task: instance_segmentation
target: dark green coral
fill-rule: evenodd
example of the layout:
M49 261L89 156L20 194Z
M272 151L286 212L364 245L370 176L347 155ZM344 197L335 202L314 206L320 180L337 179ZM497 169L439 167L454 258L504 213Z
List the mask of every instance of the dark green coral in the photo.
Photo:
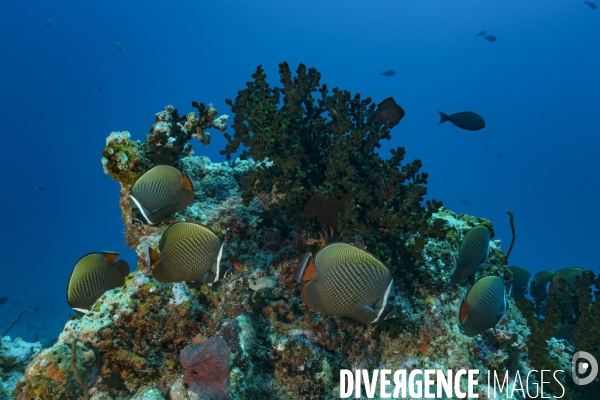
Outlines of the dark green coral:
M378 124L376 105L372 101L336 88L330 92L325 84L320 85L320 74L313 68L308 69L301 63L294 77L287 63L282 63L280 67L281 87L271 87L266 81L264 70L259 66L245 89L240 91L235 101L227 100L235 115L232 135L226 134L228 144L222 152L228 159L243 145L242 160L251 157L256 161L263 162L263 166L251 171L244 184L244 200L249 203L255 194L276 192L285 195L269 206L268 221L284 230L290 226L305 229L312 238L321 236L327 241L354 241L355 235L359 234L367 248L379 258L401 268L404 272L414 270L421 261L421 252L429 232L427 220L442 204L436 201L422 203L426 194L427 173L420 173L421 161L417 160L404 164L405 149L401 147L391 150L391 157L383 160L377 152L382 139L391 140L389 123ZM407 234L418 234L409 246L403 241Z
M530 363L536 370L556 370L561 369L557 360L550 357L547 342L552 337L557 335L557 331L572 330L572 337L571 341L577 351L585 351L600 360L600 304L593 294L600 286L600 276L596 276L592 271L585 271L581 277L577 277L574 287L570 288L563 279L558 283L561 288L547 297L546 313L541 317L536 314L534 306L531 301L525 299L521 302L516 303L527 321L531 331L527 344ZM598 397L594 384L579 386L573 383L569 375L571 371L566 371L564 376L556 375L561 378L561 383L565 388L567 398L590 399ZM550 384L551 392L556 396L560 396L563 389L553 379Z

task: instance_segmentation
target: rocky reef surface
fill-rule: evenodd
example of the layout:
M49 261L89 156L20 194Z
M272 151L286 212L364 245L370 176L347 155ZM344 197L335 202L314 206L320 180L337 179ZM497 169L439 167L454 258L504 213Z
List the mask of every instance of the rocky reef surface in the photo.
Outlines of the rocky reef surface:
M40 351L42 347L41 343L27 343L18 338L13 341L10 336L0 337L0 399L6 399L10 398L19 380L23 378L23 373L27 365L33 358Z
M56 344L39 352L27 367L15 393L19 399L80 399L84 389L75 379L70 363L72 341L76 341L76 368L93 399L152 398L191 399L200 397L187 389L190 384L221 391L205 398L255 399L266 395L282 399L339 397L339 369L445 369L476 368L484 377L489 369L529 372L525 343L529 332L525 321L512 302L508 314L495 329L473 338L460 334L456 312L465 289L430 290L425 285L416 287L413 294L399 289L399 319L372 325L362 325L329 317L310 311L303 302L294 276L302 253L297 250L293 237L278 237L275 232L262 232L258 227L261 214L278 196L270 194L259 195L246 207L240 200L239 179L257 165L253 162L211 163L208 158L191 156L182 161L198 185L197 201L177 216L177 220L200 222L223 234L238 273L214 285L191 290L184 283L168 284L155 281L149 273L143 246L156 244L164 227L127 225L127 235L136 246L139 258L138 269L127 277L125 287L106 292L82 319L68 321ZM442 219L452 241L429 240L425 247L423 268L447 280L452 267L451 261L463 234L478 222L475 218L443 209L431 217L431 223ZM205 369L191 372L182 354L192 351L226 367ZM500 245L496 240L491 260L502 260ZM127 193L123 192L121 203L125 214L129 213ZM210 344L217 338L218 345Z

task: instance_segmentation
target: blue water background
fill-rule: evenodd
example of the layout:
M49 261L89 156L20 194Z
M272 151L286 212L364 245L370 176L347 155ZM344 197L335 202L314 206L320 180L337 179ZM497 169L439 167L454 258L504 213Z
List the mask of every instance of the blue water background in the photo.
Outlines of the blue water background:
M210 102L222 113L231 114L224 100L234 98L262 63L272 84L278 84L278 62L288 61L294 70L300 62L318 69L329 88L340 87L378 102L392 95L406 111L406 117L392 132L393 139L380 150L387 157L390 147L405 146L408 160L420 158L429 177L429 198L440 199L453 211L491 219L505 251L511 239L507 210L514 211L518 238L510 261L534 271L578 265L599 272L598 256L600 144L598 122L600 103L600 10L592 10L579 1L472 0L320 1L159 1L131 2L31 1L6 1L0 14L0 76L2 208L0 296L9 296L9 302L0 307L0 333L23 308L29 310L11 333L32 340L57 334L68 316L64 287L74 264L84 253L106 249L120 251L133 268L137 259L132 249L125 249L117 183L103 173L100 161L106 137L114 130L128 130L135 139L143 140L154 120L154 114L171 103L183 113L191 111L191 101ZM438 109L447 113L469 110L483 115L488 126L480 132L463 131L449 124L439 125ZM215 132L208 148L193 139L196 153L221 162L225 141L221 132ZM483 29L499 38L495 44L474 36ZM387 68L397 71L394 77L379 76ZM123 51L116 50L113 42L123 43ZM51 29L43 25L46 18L53 22Z

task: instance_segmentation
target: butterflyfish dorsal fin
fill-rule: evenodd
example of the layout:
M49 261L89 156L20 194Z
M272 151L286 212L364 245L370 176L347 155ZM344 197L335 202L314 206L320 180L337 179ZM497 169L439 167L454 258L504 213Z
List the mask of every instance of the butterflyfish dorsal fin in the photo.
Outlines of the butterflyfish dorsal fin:
M104 257L105 259L111 263L114 263L118 257L119 255L119 253L117 252L103 251L101 253Z

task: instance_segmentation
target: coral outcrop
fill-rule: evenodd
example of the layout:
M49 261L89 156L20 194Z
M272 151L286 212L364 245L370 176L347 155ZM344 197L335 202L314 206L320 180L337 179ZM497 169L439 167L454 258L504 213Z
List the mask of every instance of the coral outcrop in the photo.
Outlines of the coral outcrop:
M382 160L374 151L380 139L390 137L388 124L376 124L376 107L369 101L337 89L330 94L316 71L299 67L297 77L292 77L286 64L281 64L282 89L268 87L261 68L232 105L236 115L234 135L224 153L231 154L242 144L249 147L245 154L254 158L214 164L206 157L190 156L189 138L195 136L208 144L208 128L223 129L224 118L215 118L217 110L195 104L198 113L181 118L171 105L159 114L145 143L132 142L124 132L112 134L104 151L106 169L120 184L126 243L138 252L138 268L127 277L124 287L107 291L81 319L68 321L56 345L37 354L13 394L18 399L79 399L83 393L69 365L71 345L76 339L76 368L92 399L150 398L180 400L206 398L259 399L264 398L292 399L339 398L340 369L479 369L481 398L508 398L486 386L486 371L509 372L509 385L516 387L515 372L525 375L532 369L526 352L530 334L526 321L511 299L508 313L495 328L473 338L461 334L456 311L467 288L447 284L462 237L472 226L485 225L493 232L490 221L453 213L436 202L422 205L426 175L419 173L420 161L401 166L404 149L394 150L390 160ZM196 185L196 201L186 209L174 215L174 221L193 221L207 226L222 237L236 273L210 285L193 288L184 283L163 283L152 279L145 250L157 244L162 233L172 222L151 226L132 224L128 192L135 178L159 162L187 170ZM304 252L331 240L343 240L379 253L395 274L398 318L369 326L315 313L304 304L295 276ZM479 273L510 279L500 241L492 241L488 267ZM316 101L311 96L317 90L322 96Z
M170 165L176 167L181 167L180 162L182 158L194 153L189 141L193 136L207 146L210 142L210 133L206 130L213 128L224 131L226 127L224 123L228 118L227 114L216 118L218 112L211 104L207 106L195 102L191 104L199 113L191 112L182 117L172 105L167 105L164 110L155 114L155 122L151 127L144 144L130 139L131 135L127 131L113 132L107 137L101 160L104 172L119 182L128 190L142 174L157 165Z
M77 369L89 388L91 398L130 398L151 388L164 398L193 399L198 397L185 382L186 367L180 363L184 347L211 340L224 342L231 353L228 374L231 397L236 399L273 398L329 398L338 396L339 370L363 368L479 368L483 377L488 368L528 371L524 346L529 331L511 300L511 312L496 328L472 339L460 334L456 316L456 308L466 288L436 290L426 285L417 285L416 291L398 290L400 318L375 325L362 325L324 316L309 310L302 301L299 285L294 279L302 253L296 248L294 235L279 238L276 231L261 232L258 227L264 206L275 199L268 195L255 199L247 207L241 200L242 189L237 183L255 164L251 161L215 164L204 157L192 157L181 160L203 192L198 201L179 215L176 219L203 222L223 235L229 248L235 243L231 254L238 273L212 286L190 289L184 283L168 284L155 281L149 274L142 245L137 246L139 260L138 269L127 278L125 286L105 293L89 313L78 320L69 321L55 346L40 353L31 364L17 391L19 398L52 399L55 389L65 399L77 399L83 391L75 380L68 362L72 339L78 339ZM443 218L447 237L454 237L453 242L429 239L423 251L426 269L446 282L452 268L452 258L464 233L480 221L443 210L431 216L430 225ZM144 244L156 244L164 227L131 226ZM498 241L490 259L503 259Z

